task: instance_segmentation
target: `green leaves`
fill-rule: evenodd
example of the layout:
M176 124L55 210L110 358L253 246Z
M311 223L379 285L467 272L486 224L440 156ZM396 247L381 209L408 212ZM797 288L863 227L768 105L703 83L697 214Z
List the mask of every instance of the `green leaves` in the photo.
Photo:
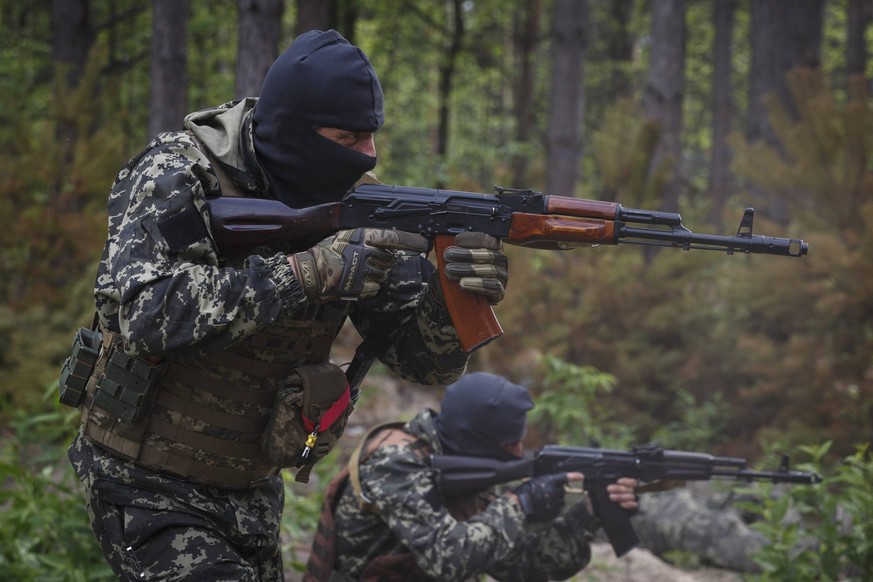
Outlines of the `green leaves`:
M777 488L769 483L746 489L756 500L741 503L745 510L758 518L752 526L770 541L754 558L763 567L763 574L756 579L763 581L802 580L873 580L873 458L865 444L836 465L820 484ZM822 473L822 464L833 444L826 442L817 446L800 447L812 460L797 467L802 470Z
M46 391L41 407L35 410L19 409L10 425L12 431L5 436L0 453L0 536L0 568L6 579L25 581L54 581L85 582L115 579L99 551L89 523L83 491L65 455L75 424L72 417L77 412L62 410L56 399L56 387Z

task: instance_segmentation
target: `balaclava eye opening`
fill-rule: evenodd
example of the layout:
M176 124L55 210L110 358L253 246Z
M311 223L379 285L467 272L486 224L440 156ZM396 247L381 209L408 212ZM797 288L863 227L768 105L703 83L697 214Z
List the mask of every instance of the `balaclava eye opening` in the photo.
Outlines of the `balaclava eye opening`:
M384 122L382 89L375 71L366 55L334 30L325 31L310 31L299 36L271 67L266 76L253 116L253 140L258 161L269 182L272 195L289 206L299 208L340 200L362 175L376 166L376 158L350 149L316 133L317 127L332 127L350 131L375 132Z
M502 377L484 372L474 372L466 375L446 389L436 421L437 428L441 443L447 453L472 456L481 456L509 461L515 457L503 450L502 445L521 441L525 434L527 412L535 406L527 389Z

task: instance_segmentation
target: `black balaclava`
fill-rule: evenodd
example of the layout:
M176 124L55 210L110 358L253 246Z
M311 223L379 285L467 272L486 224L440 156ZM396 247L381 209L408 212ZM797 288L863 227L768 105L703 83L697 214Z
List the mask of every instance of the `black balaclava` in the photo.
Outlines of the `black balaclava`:
M258 161L269 182L272 195L291 207L301 208L339 200L365 172L375 167L377 159L336 143L316 133L317 127L332 127L351 131L374 132L383 125L383 93L375 71L366 55L333 29L325 32L312 30L299 36L275 62L267 73L253 116L253 140Z
M501 445L518 442L524 438L527 412L535 406L527 389L502 377L484 372L474 372L464 376L457 382L447 387L436 422L440 440L447 453L472 456L482 456L508 461L514 456L502 449Z

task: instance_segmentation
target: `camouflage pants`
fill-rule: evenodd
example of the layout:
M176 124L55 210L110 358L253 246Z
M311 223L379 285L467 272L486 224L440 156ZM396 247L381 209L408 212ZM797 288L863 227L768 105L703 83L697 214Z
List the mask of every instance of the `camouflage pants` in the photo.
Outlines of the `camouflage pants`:
M86 490L89 516L101 550L115 573L123 580L282 581L283 577L279 532L279 522L284 502L284 489L281 476L274 477L260 487L238 491L195 485L144 469L101 450L79 435L70 448L69 457Z

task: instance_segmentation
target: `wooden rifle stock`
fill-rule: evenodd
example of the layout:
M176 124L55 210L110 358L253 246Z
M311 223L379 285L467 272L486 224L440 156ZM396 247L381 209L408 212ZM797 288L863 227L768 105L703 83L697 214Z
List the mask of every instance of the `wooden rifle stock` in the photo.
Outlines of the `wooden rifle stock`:
M339 230L340 203L330 203L302 209L294 209L276 200L232 197L207 198L207 207L209 211L211 234L218 248L223 252L236 251L263 245L292 242L297 239L325 238Z

